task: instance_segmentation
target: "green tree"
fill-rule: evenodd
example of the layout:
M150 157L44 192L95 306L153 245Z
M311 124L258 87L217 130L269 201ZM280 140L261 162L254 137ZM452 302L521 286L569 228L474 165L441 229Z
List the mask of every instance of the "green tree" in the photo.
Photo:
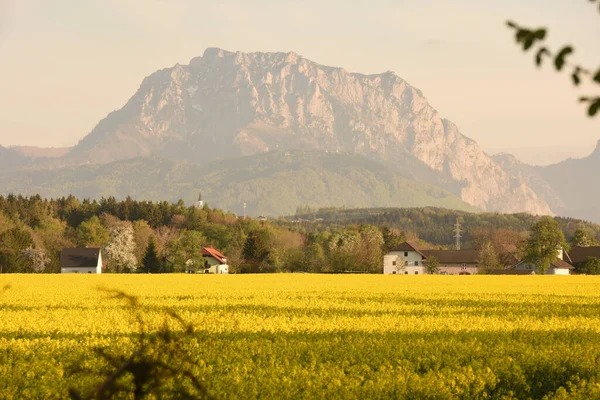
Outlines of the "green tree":
M591 275L600 275L600 258L590 257L583 265L582 267L576 270L580 273Z
M162 265L161 261L158 256L155 242L152 236L150 236L146 250L142 260L142 265L145 272L150 273L158 273L162 271Z
M19 227L15 227L0 234L0 273L10 273L29 272L28 263L29 263L27 259L23 257L23 251L33 246L33 241L30 233L26 230Z
M144 220L139 220L132 223L133 235L135 243L135 249L134 254L139 263L141 263L147 249L150 239L153 235L153 231L149 224Z
M557 259L557 254L560 249L566 247L564 235L556 221L550 217L543 217L540 221L536 222L531 228L530 236L526 243L524 253L524 260L536 266L538 273L545 274L546 270L550 267L551 263Z
M429 257L423 262L425 273L428 274L435 274L439 273L440 268L440 264L438 260L434 257L432 256L433 257Z
M92 216L91 218L79 224L75 232L75 240L78 247L102 246L107 243L110 237L108 231L97 216Z
M386 253L406 241L406 236L398 229L393 228L391 229L385 225L381 230L383 237L384 244L383 247L383 251Z
M486 273L492 270L500 268L500 263L497 255L493 245L490 241L488 241L483 243L480 250L479 250L477 263L478 261L479 268L482 272Z
M541 28L531 29L520 26L514 22L508 20L507 25L515 31L515 38L518 44L521 45L524 51L528 51L533 50L535 54L535 63L540 68L546 59L551 59L556 70L560 72L565 70L569 70L573 84L577 86L581 85L582 81L586 79L595 84L600 84L600 66L595 69L587 68L578 64L569 63L568 60L574 54L575 50L572 45L566 45L555 51L550 50L545 41L547 37L547 28ZM580 102L588 104L588 115L592 117L596 115L600 110L600 96L586 96L580 98ZM589 0L595 2L598 0Z
M361 239L358 251L360 264L362 264L366 270L371 273L381 273L383 266L383 255L384 237L377 227L370 225L364 225L359 228Z
M198 231L185 230L174 237L167 243L164 251L168 269L174 272L183 272L187 270L198 270L204 267L204 260L201 253L203 247L206 242L205 237Z
M585 247L598 246L598 241L593 237L593 233L591 233L587 230L583 228L578 228L575 232L570 244L574 247Z

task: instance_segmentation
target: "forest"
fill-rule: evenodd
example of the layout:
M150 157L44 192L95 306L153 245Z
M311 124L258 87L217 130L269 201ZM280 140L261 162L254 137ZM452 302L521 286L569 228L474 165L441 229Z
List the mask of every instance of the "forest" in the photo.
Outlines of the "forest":
M381 273L384 253L406 240L416 241L424 248L449 248L452 244L452 230L457 218L463 224L464 248L489 249L491 245L497 254L509 253L518 255L527 236L527 229L539 218L528 215L474 214L437 208L344 210L334 209L309 210L300 208L298 216L268 221L240 217L206 205L202 207L186 206L182 200L175 203L126 200L118 201L113 197L98 200L78 199L72 196L46 200L39 195L31 196L10 195L0 197L0 272L5 273L60 273L60 253L64 247L102 247L105 272L131 273L135 272L156 273L199 271L205 267L201 252L202 247L212 246L226 255L232 273L301 272L328 273ZM567 239L583 236L594 241L599 237L600 226L572 219L556 218Z

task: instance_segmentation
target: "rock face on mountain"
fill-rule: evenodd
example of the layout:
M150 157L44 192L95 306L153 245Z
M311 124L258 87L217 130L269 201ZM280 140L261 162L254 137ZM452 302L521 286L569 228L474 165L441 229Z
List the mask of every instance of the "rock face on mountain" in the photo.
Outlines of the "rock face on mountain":
M101 163L153 154L173 159L185 159L203 163L278 149L309 149L360 154L382 161L388 166L418 179L441 185L451 190L468 203L487 210L506 212L525 211L537 214L552 214L549 204L534 192L526 180L507 172L472 140L462 135L454 124L442 118L428 103L421 92L391 72L374 75L351 74L343 69L322 66L293 53L234 53L216 49L207 49L203 56L192 59L188 65L179 65L159 71L144 79L138 91L123 108L110 114L70 152L63 163Z

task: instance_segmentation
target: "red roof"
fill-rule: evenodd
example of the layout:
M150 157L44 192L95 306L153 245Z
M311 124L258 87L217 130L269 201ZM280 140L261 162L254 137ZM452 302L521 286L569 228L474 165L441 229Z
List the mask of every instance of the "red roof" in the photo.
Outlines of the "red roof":
M218 261L223 264L226 264L226 257L221 253L217 250L211 247L204 247L206 248L202 248L202 256L205 257L212 257L216 259Z

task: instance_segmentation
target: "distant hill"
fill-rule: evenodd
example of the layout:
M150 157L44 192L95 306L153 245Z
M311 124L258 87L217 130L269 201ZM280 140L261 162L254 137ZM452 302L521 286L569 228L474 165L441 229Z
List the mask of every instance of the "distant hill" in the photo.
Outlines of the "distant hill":
M359 209L323 209L316 211L289 216L282 219L288 221L300 219L317 222L308 222L308 226L321 224L332 225L342 225L369 224L399 228L405 231L416 233L420 238L432 243L450 245L454 244L454 225L459 217L463 233L463 242L468 247L473 238L472 234L477 230L485 230L508 229L520 232L528 231L532 224L541 217L525 213L509 214L485 213L486 212L474 213L430 207L422 208L381 208ZM572 237L576 229L583 228L595 233L597 239L600 240L600 225L572 218L555 217L568 240Z
M24 157L13 149L0 146L0 169L4 170L11 168L20 167L28 163L28 159Z
M553 189L556 192L560 194L564 207L556 212L564 213L577 218L583 218L600 222L600 140L594 152L586 158L578 159L570 159L550 166L538 168L539 173Z
M1 193L39 194L45 197L56 197L72 194L78 197L91 198L114 196L121 199L129 195L135 199L176 201L181 198L189 203L196 200L199 190L211 206L242 214L243 202L247 203L247 215L284 215L294 213L299 205L308 204L318 207L372 207L376 206L409 207L426 205L471 211L477 210L447 191L438 187L414 181L390 170L381 164L361 156L310 151L280 151L216 162L203 166L150 157L115 162L103 165L88 165L58 169L8 171L0 172Z
M52 147L46 148L31 146L16 146L9 148L12 150L21 155L25 157L34 158L56 158L65 156L69 151L72 147Z

